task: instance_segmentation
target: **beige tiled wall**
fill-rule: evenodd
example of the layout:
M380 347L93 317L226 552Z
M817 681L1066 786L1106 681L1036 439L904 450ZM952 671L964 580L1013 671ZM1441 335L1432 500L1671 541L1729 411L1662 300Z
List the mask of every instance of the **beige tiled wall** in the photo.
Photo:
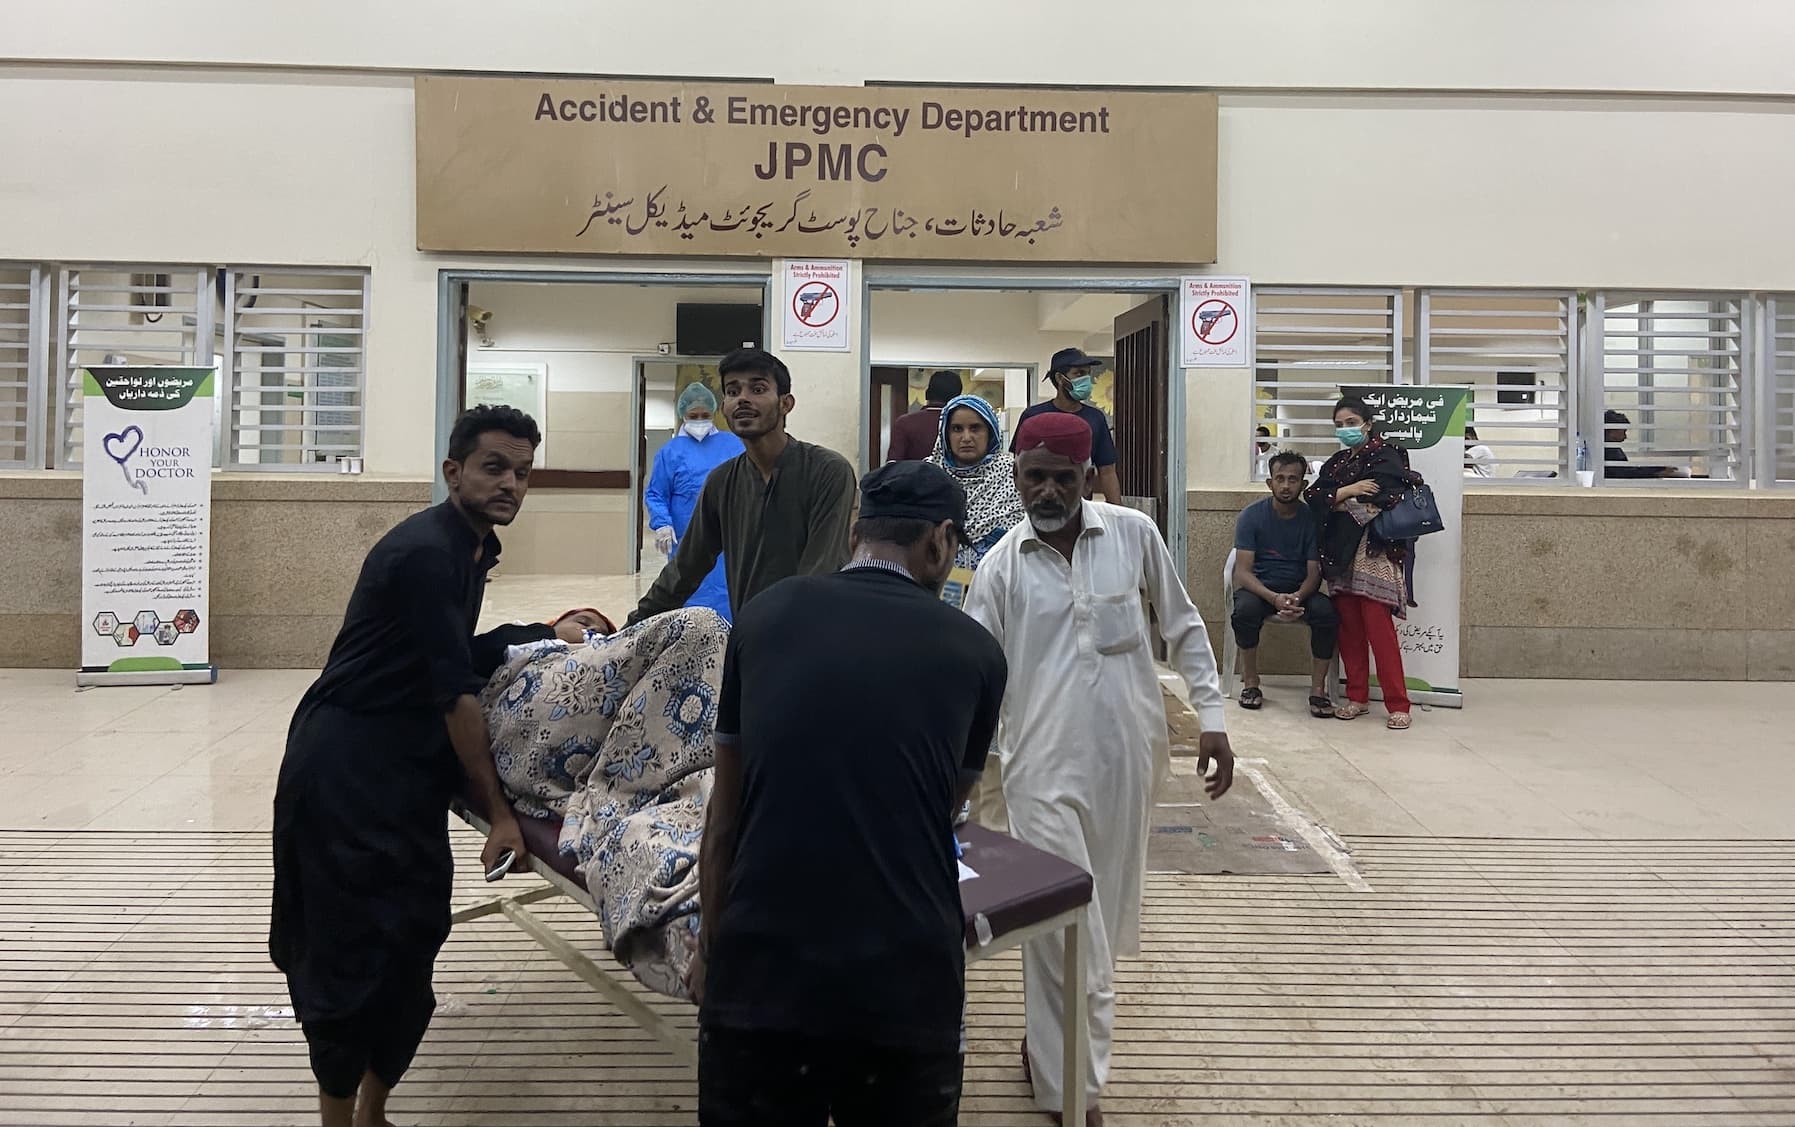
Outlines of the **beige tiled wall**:
M1683 489L1507 490L1474 487L1465 497L1462 672L1470 676L1795 680L1795 587L1787 582L1789 561L1795 558L1795 495ZM214 478L212 604L214 658L224 667L314 667L322 663L367 548L393 524L430 503L430 483L420 480L239 474ZM70 474L0 474L0 572L9 578L0 587L0 665L75 668L79 633L80 478ZM532 493L523 515L505 532L504 569L514 574L626 571L631 500L626 491L542 490ZM1215 640L1224 626L1220 573L1238 510L1264 494L1246 489L1189 492L1190 547L1187 580ZM1268 669L1297 671L1305 659L1303 631L1273 631L1265 635Z
M1464 499L1461 673L1468 677L1795 680L1795 588L1786 581L1795 556L1795 495L1724 490L1666 489L1528 490L1471 487ZM1262 489L1190 491L1188 582L1213 638L1226 626L1219 578L1238 510L1265 495ZM1302 668L1305 640L1300 630L1266 632L1265 653L1272 669L1291 673Z
M632 570L629 543L632 501L630 490L537 489L530 491L522 511L509 527L499 531L503 546L500 575L547 574L619 574Z
M627 393L567 391L551 391L547 395L544 467L556 469L581 470L629 470L634 460L638 433L632 409L632 397Z
M324 661L367 549L391 526L430 503L432 485L424 480L243 474L214 477L210 622L213 659L223 668L316 668ZM80 605L81 481L75 473L0 475L0 573L10 577L0 588L0 665L74 669L78 662Z

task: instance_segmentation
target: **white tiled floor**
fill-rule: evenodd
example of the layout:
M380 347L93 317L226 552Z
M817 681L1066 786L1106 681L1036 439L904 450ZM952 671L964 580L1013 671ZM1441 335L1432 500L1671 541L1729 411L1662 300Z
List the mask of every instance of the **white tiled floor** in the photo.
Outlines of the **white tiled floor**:
M1229 711L1236 754L1260 760L1289 798L1321 822L1342 833L1575 838L1705 837L1795 838L1795 685L1584 682L1472 682L1466 686L1467 709L1418 712L1412 731L1391 734L1372 717L1351 723L1311 719L1304 711L1301 685L1271 680L1263 712ZM230 829L263 827L284 736L294 705L314 675L306 671L225 671L214 687L75 689L66 671L0 671L0 827L77 829L102 824L128 828ZM495 589L487 622L546 617ZM533 605L560 605L552 596Z
M1297 808L1344 839L1373 892L1353 893L1337 877L1152 878L1144 958L1122 965L1117 1069L1106 1101L1113 1123L1561 1124L1795 1124L1795 685L1470 682L1466 710L1420 712L1410 733L1306 717L1300 685L1271 681L1264 712L1229 711L1234 743ZM0 671L0 1124L287 1124L307 1121L310 1103L303 1056L263 946L269 806L286 724L310 672L226 671L215 687L75 690L68 672ZM395 1109L402 1123L691 1123L691 1078L500 918L461 928L444 953L438 988L452 998ZM1013 958L980 967L971 980L973 1035L965 1123L1034 1125L1013 1060L1021 1013ZM489 623L594 602L621 621L640 580L604 588L555 580L493 584ZM560 906L558 919L590 943L591 926ZM475 842L457 835L467 865Z
M124 828L135 829L265 829L286 726L295 704L316 673L308 671L238 671L225 674L218 685L171 688L99 688L76 690L68 673L0 669L0 827L44 829Z

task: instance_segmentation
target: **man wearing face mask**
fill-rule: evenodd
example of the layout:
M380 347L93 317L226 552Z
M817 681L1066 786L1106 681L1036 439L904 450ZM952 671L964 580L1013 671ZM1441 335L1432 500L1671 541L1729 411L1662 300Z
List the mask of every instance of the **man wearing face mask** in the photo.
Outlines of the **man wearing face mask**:
M838 1123L911 1127L952 1127L958 1116L964 983L963 924L952 835L953 817L979 775L995 729L1007 675L1003 654L988 632L938 598L962 542L968 507L964 490L942 468L924 462L899 462L865 475L850 561L839 573L782 580L741 611L728 641L716 725L716 769L702 845L703 969L693 977L700 1004L699 1118L704 1127Z
M644 499L656 548L666 559L671 559L694 514L703 485L713 469L745 452L742 441L730 432L717 430L712 417L718 403L710 390L695 380L680 395L676 403L682 426L657 453ZM727 621L731 615L724 563L721 558L683 605L713 609Z
M1084 957L1088 1007L1087 1126L1103 1122L1096 1101L1108 1072L1115 958L1138 952L1148 821L1154 782L1169 750L1167 723L1141 599L1143 589L1151 603L1173 668L1184 678L1200 719L1199 771L1216 766L1206 791L1218 800L1231 786L1234 759L1225 730L1225 711L1217 667L1200 617L1153 519L1134 509L1083 499L1093 441L1090 430L1075 418L1056 412L1029 419L1019 427L1016 481L1027 515L983 558L964 610L997 637L1010 670L998 754L1013 836L1088 869L1095 880ZM1063 1013L1060 1003L1064 940L1058 934L1026 943L1023 955L1027 1028L1022 1061L1041 1109L1062 1107Z
M1025 408L1018 422L1017 437L1019 441L1022 426L1031 418L1055 412L1077 416L1087 423L1092 433L1092 461L1096 471L1096 488L1110 504L1122 505L1122 495L1117 468L1119 458L1106 414L1089 401L1093 393L1094 374L1101 363L1075 347L1056 352L1051 359L1047 377L1056 391L1054 399ZM1020 448L1013 439L1010 452L1018 453Z

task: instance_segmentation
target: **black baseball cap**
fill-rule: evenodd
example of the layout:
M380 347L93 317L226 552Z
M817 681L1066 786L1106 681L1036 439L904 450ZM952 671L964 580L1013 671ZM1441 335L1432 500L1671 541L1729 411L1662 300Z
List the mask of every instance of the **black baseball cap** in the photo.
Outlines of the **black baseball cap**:
M1049 374L1068 372L1076 368L1101 366L1102 361L1088 355L1079 348L1067 348L1055 352L1050 361Z
M1615 409L1609 409L1604 412L1604 424L1630 425L1630 418L1624 413Z
M948 472L932 463L919 461L902 461L885 464L862 477L859 517L863 519L886 518L920 519L933 523L952 521L957 529L963 530L967 520L967 497L964 489Z

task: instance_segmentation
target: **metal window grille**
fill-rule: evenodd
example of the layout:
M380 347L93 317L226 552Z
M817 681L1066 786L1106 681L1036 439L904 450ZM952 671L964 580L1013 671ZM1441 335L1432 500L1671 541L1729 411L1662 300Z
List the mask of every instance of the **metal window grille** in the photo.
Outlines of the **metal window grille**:
M1569 292L1477 290L1423 290L1418 299L1417 342L1418 382L1471 388L1470 424L1476 429L1477 443L1489 447L1495 459L1491 477L1506 480L1557 477L1568 481L1573 462L1577 341L1577 294Z
M1328 457L1338 446L1333 434L1332 407L1344 385L1403 383L1402 329L1403 321L1402 291L1394 289L1327 289L1256 287L1254 293L1256 371L1254 382L1255 400L1247 449L1252 452L1255 478L1264 476L1255 445L1268 440L1255 432L1261 425L1271 431L1271 448L1296 450L1314 461Z
M1765 336L1762 406L1763 425L1759 463L1763 467L1760 477L1765 484L1795 483L1795 293L1770 296L1763 303Z
M1747 478L1746 303L1741 296L1702 294L1595 294L1590 299L1588 322L1595 382L1584 410L1584 430L1599 477L1632 482L1646 477L1691 477L1740 482ZM1625 440L1607 441L1606 432L1625 430ZM1607 412L1619 412L1625 421L1607 422Z
M368 275L365 271L234 268L226 273L225 318L230 345L225 351L225 384L230 388L228 465L241 468L314 469L320 464L362 455L363 436Z
M36 265L0 265L0 467L43 469L44 416L47 382L45 375L48 283L45 269Z
M94 366L118 364L211 364L212 356L209 346L196 358L194 342L211 340L213 310L211 268L144 265L61 267L57 283L57 358L55 376L58 391L55 468L76 468L82 463L82 369Z

